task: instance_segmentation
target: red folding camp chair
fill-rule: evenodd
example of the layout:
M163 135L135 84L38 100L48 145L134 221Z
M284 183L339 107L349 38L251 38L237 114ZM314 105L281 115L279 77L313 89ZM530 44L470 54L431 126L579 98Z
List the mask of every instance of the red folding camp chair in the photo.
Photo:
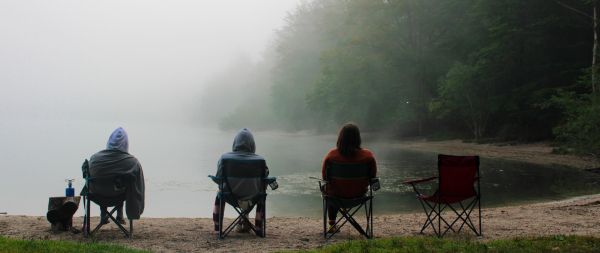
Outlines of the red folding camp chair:
M438 157L438 177L433 177L408 181L403 184L411 185L426 214L427 218L421 229L420 234L429 226L433 229L435 234L439 237L443 236L450 230L454 232L460 232L465 225L471 229L478 236L482 236L481 215L481 202L479 168L479 156L453 156L440 154ZM438 188L432 195L426 195L420 192L415 185L431 181L438 178ZM443 215L446 209L451 210L456 217L450 223ZM471 214L477 205L478 211L478 226L474 225ZM445 229L443 232L442 223L444 223ZM459 226L457 230L454 225Z

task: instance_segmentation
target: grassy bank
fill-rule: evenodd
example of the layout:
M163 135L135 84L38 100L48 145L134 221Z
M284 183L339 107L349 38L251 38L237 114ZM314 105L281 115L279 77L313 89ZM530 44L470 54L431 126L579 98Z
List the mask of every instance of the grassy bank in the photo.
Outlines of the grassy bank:
M118 245L91 243L80 243L65 241L41 240L23 240L11 239L0 237L0 252L7 253L29 253L48 252L75 253L79 252L94 253L107 253L111 252L134 253L146 252L148 251L143 251L131 249Z
M427 252L446 253L460 252L465 253L479 252L500 253L505 253L564 252L574 253L593 252L600 252L600 238L581 236L553 236L551 237L519 238L482 242L477 240L457 239L439 239L431 237L404 237L369 240L354 240L343 243L331 245L316 249L301 252L329 253L340 252L396 252L423 253ZM59 252L85 252L90 253L103 252L123 252L127 253L148 252L144 251L131 249L118 245L91 243L81 243L65 241L43 240L19 240L0 237L0 252L16 253Z
M552 237L526 238L522 238L482 242L474 240L440 239L428 237L410 237L368 240L351 241L344 243L332 245L318 249L300 252L330 253L339 252L402 252L419 253L424 252L449 253L460 252L464 253L479 252L501 253L502 252L510 253L521 252L566 252L570 253L585 252L600 252L600 238L577 236L554 236Z

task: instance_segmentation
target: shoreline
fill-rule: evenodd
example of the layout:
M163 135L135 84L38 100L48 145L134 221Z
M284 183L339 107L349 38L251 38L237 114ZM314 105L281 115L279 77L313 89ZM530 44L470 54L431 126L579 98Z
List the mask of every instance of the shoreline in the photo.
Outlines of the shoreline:
M436 153L442 153L452 155L478 155L484 158L501 159L545 165L558 165L571 167L581 169L589 169L600 168L600 160L592 157L567 154L558 154L552 153L553 147L547 142L541 142L515 145L489 144L466 143L460 140L431 141L419 140L411 140L409 141L394 141L393 147L401 149L423 152Z
M348 224L342 228L342 232L329 240L324 240L321 235L322 220L316 218L298 217L294 218L274 217L267 219L267 238L259 238L253 235L233 232L223 240L217 240L212 230L212 218L146 218L134 222L134 237L130 240L125 238L115 225L111 224L104 227L95 235L94 242L115 243L129 247L160 252L257 252L269 252L285 250L311 249L334 243L342 242L352 239L364 239ZM554 235L582 235L600 237L600 193L555 201L502 207L482 208L483 226L483 240L501 239L519 237ZM83 238L83 234L74 234L67 232L55 234L51 232L50 226L45 217L37 216L2 215L0 219L0 236L23 239L65 240L85 243L93 240ZM424 213L403 213L390 215L374 216L374 238L382 238L399 236L434 236L430 230L426 230L424 235L418 233L425 218ZM464 231L459 234L449 233L445 238L454 238L478 240L472 232ZM82 217L74 217L74 224L79 227L82 221ZM92 224L98 223L98 217L92 217Z
M364 239L349 225L344 226L341 233L328 240L324 240L321 235L322 222L319 218L301 217L272 217L267 219L267 238L259 238L253 235L233 232L225 240L217 240L213 230L212 218L143 218L134 222L134 236L132 240L126 239L113 223L102 228L93 240L99 242L120 244L129 247L159 252L270 252L284 250L310 249L353 239ZM503 239L507 238L552 235L583 235L600 237L600 193L551 201L543 200L506 206L483 208L483 240ZM390 144L397 148L416 151L459 155L476 154L486 158L511 160L546 165L558 165L584 169L600 167L600 162L590 158L583 158L578 156L553 154L551 146L547 143L537 143L506 146L495 144L482 144L464 143L458 139L447 141L394 141ZM51 232L50 225L44 216L9 215L0 215L0 236L22 239L65 240L86 243L93 239L84 239L82 234L74 234L66 232L56 234ZM425 216L422 212L401 212L394 214L378 215L374 216L374 238L382 238L398 236L417 236ZM448 234L448 238L464 238L477 240L473 234L464 232L460 234ZM74 217L75 228L80 228L83 217ZM99 217L92 217L92 224L97 224ZM432 231L426 230L424 236L433 236Z

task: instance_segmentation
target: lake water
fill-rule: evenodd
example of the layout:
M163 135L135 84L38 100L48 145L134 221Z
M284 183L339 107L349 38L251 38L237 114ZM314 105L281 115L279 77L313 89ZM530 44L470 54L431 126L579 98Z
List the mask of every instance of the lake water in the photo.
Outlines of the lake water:
M48 196L62 196L64 192L66 178L76 178L76 192L80 191L83 182L80 169L82 161L104 147L109 134L118 126L123 126L129 132L130 152L138 158L143 165L146 182L146 209L142 217L211 217L216 185L207 178L207 174L214 174L217 161L222 153L230 150L235 133L180 125L154 124L121 124L115 122L65 121L22 121L0 122L0 211L11 214L46 215ZM277 176L280 187L277 191L269 191L267 210L268 216L305 216L320 217L321 201L316 182L308 177L319 177L323 155L335 144L335 135L320 136L292 134L256 132L257 153L265 156L272 176ZM482 186L482 202L485 207L540 200L558 199L574 195L600 192L600 177L596 174L559 166L543 166L500 160L481 159ZM371 149L376 156L382 187L376 194L374 205L376 213L393 213L419 210L419 205L411 189L399 183L409 178L432 176L436 174L436 154L405 151L393 148L393 143L377 142L364 138L364 147ZM230 207L227 214L233 214Z

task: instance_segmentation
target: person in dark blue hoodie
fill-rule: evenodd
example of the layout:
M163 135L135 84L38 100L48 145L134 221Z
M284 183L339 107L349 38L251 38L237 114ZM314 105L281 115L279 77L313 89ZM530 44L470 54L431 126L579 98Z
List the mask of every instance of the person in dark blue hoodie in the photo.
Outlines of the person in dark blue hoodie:
M269 172L263 157L255 153L256 147L252 133L248 129L244 128L236 135L233 143L232 152L228 152L222 155L218 162L216 176L221 178L225 164L223 161L228 160L248 161L252 160L257 161L255 160L263 161L261 166L264 166L265 176L269 175ZM222 218L223 216L225 205L219 206L220 201L218 193L214 205L213 215L214 227L215 231L219 231L219 213ZM256 206L255 226L258 229L262 228L263 221L262 216L265 210L264 204L259 202ZM229 186L233 191L242 192L246 192L250 194L258 189L248 189L249 185L236 185L234 180L229 180L230 185ZM237 226L237 232L249 232L249 227L241 221ZM248 203L240 203L242 208ZM239 189L239 187L246 187L243 189ZM262 233L262 231L257 231L258 233ZM249 188L253 188L251 184Z

